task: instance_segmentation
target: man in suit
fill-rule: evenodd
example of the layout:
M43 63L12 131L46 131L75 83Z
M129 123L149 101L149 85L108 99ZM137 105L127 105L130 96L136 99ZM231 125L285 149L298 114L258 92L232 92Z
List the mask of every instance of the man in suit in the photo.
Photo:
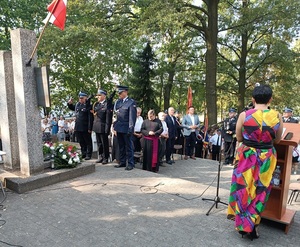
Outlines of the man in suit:
M293 109L288 107L285 107L284 109L283 116L282 118L283 122L290 123L298 123L298 120L292 117L293 113Z
M109 98L109 100L106 99L107 92L105 90L99 89L97 93L96 98L99 100L93 104L92 111L94 115L93 131L96 133L96 137L98 148L98 159L95 163L102 163L103 165L108 163L109 153L109 142L108 138L112 122L112 117L113 111L112 100L115 90Z
M222 136L224 140L224 152L225 160L224 164L227 165L232 165L233 163L236 146L236 139L235 134L236 134L237 114L237 110L234 108L230 108L229 111L229 117L226 118L223 123L222 134Z
M184 159L188 159L189 156L192 159L196 160L194 152L195 151L196 137L196 129L200 127L200 123L198 115L195 115L194 112L195 111L193 106L188 107L188 114L186 114L183 118L182 125L183 129L183 133L185 140L185 155Z
M175 111L176 110L172 107L169 107L168 110L168 114L165 119L169 133L169 138L167 139L166 146L166 153L165 155L167 164L172 165L173 162L174 164L174 161L171 161L171 156L173 152L174 148L175 141L177 133L177 129L179 128L179 125L174 115Z
M114 129L117 133L117 137L119 148L120 161L119 165L114 166L117 168L126 167L125 170L131 171L134 167L134 155L133 138L134 128L136 120L137 114L136 108L136 104L134 100L128 97L128 86L117 86L119 97L114 106L114 110L116 114L117 118L114 124Z
M91 112L91 106L90 101L87 97L87 94L83 92L80 92L78 96L79 96L79 100L74 106L73 103L73 99L70 99L67 104L69 109L75 111L76 118L74 130L81 148L82 157L86 160L90 160L91 158L93 149L92 144L92 140L91 136L93 123L93 115Z

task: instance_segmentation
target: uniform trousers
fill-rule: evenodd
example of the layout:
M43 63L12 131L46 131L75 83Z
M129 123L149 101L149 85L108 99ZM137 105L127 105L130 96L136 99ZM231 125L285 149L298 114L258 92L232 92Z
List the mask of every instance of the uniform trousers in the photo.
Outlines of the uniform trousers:
M90 133L86 131L76 131L76 133L77 139L79 143L81 148L81 152L83 157L91 157L92 155L93 148L92 143L91 133Z
M125 167L128 160L128 167L134 167L134 155L133 140L133 136L132 134L128 135L127 133L123 133L117 132L117 136L119 147L119 148L120 165Z
M101 157L106 160L108 160L109 156L109 145L108 134L106 133L96 133L96 137L98 149L99 158Z

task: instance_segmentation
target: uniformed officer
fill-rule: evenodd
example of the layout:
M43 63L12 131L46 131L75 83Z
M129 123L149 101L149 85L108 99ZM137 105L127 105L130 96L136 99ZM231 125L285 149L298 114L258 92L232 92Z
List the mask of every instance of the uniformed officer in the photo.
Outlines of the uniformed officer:
M234 157L236 145L236 140L235 136L236 132L237 116L237 110L234 108L230 108L229 111L229 117L224 120L222 130L222 137L224 140L224 152L225 160L224 165L233 164Z
M284 110L282 120L283 118L283 122L290 123L298 123L298 120L292 117L293 113L293 109L288 107L285 107Z
M73 99L71 98L68 102L68 108L71 110L75 111L76 118L75 123L75 127L74 129L76 136L81 148L82 157L86 160L90 160L92 155L93 148L92 147L92 140L91 136L93 123L93 114L90 112L92 108L90 103L90 99L89 101L87 95L85 92L80 92L78 96L79 96L79 100L74 106L73 103Z
M119 144L120 161L119 165L114 166L117 168L122 167L126 167L125 170L132 170L134 167L134 159L133 138L134 128L136 120L137 113L136 108L136 104L134 100L128 97L128 87L124 86L117 86L118 93L120 98L115 102L114 108L117 118L114 124L114 129L117 133L118 144Z
M98 101L94 103L92 108L92 112L94 115L93 131L95 131L98 148L98 161L97 159L96 163L108 164L109 152L109 142L108 137L109 135L112 122L113 108L112 101L112 97L109 97L109 100L106 99L107 93L105 90L99 89L96 96L95 96L98 100Z

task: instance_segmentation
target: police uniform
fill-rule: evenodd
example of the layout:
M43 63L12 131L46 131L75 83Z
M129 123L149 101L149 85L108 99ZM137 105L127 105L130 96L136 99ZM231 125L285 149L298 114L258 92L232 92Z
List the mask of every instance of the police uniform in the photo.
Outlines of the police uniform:
M224 120L222 130L222 137L224 140L224 152L225 160L224 164L233 164L234 157L236 145L236 136L235 138L236 132L237 116L235 116L231 118L229 117ZM228 113L232 112L236 112L238 111L234 108L230 108Z
M93 131L95 131L98 148L98 159L96 163L108 164L109 152L109 142L108 137L109 135L112 122L112 118L113 110L111 99L112 99L115 91L114 91L112 95L110 96L108 100L106 99L101 102L98 101L94 103L92 108L94 116ZM107 95L107 91L99 89L97 93L97 95Z
M115 103L114 108L117 118L114 124L114 129L117 133L117 137L119 146L120 158L120 164L114 167L126 167L127 170L131 170L134 166L134 157L133 138L134 128L136 120L136 104L134 100L130 98L126 97L125 99L118 99ZM128 91L128 87L124 86L118 86L118 94L122 93L124 91ZM127 162L127 167L126 165Z
M298 123L298 120L294 118L291 116L287 118L282 117L283 122L288 123ZM288 107L285 107L284 112L285 113L292 113L293 111L294 110Z
M70 104L68 102L68 108L71 110L75 111L75 113L76 117L74 130L81 148L82 158L84 158L87 160L91 159L93 149L92 146L92 141L91 134L93 123L93 115L90 111L92 108L89 100L86 101L86 102L82 104L79 102L76 103L76 105ZM87 97L87 94L83 92L79 92L79 97L83 97L83 96Z

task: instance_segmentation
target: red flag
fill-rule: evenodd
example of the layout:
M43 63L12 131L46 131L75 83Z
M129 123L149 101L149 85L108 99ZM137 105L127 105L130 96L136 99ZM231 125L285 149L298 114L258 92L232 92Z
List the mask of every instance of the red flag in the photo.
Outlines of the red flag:
M47 8L49 12L47 17L46 18L47 21L50 15L51 16L49 22L53 24L62 30L64 30L66 19L67 1L68 0L53 0L52 2Z
M190 86L188 87L187 102L187 110L188 112L188 108L191 106L192 106L192 90Z

